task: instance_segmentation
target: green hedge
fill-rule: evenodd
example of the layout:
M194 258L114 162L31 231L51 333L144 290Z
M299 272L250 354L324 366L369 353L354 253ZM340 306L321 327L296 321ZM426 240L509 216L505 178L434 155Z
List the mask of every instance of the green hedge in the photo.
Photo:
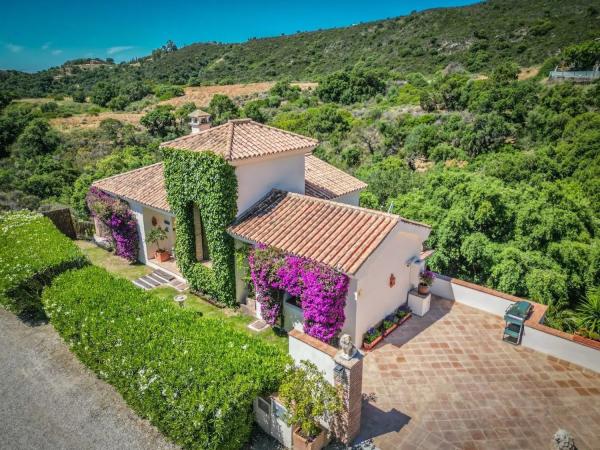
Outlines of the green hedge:
M0 304L24 318L37 318L43 315L40 300L41 290L57 275L69 269L85 265L87 261L76 245L68 238L57 230L50 220L39 214L26 211L20 211L0 214Z
M115 386L132 408L148 419L175 442L187 448L210 449L239 449L248 439L252 425L252 401L258 395L276 390L288 359L287 355L273 346L234 329L222 320L202 318L192 311L179 308L135 287L128 280L117 278L98 267L88 267L62 274L44 292L42 300L53 325L82 361L106 381Z
M236 306L235 292L234 242L226 230L235 218L237 211L237 180L234 169L223 157L211 152L195 152L184 150L163 148L165 185L169 204L176 217L177 228L176 239L177 264L192 288L210 296L221 303L230 306ZM193 208L198 208L205 232L212 264L211 269L196 260L195 250Z

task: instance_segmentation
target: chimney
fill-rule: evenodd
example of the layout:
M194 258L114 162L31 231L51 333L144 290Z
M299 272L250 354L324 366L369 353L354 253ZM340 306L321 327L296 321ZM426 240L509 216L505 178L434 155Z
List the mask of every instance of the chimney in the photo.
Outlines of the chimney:
M195 134L210 128L211 126L211 116L207 112L197 109L187 116L190 118L191 134Z

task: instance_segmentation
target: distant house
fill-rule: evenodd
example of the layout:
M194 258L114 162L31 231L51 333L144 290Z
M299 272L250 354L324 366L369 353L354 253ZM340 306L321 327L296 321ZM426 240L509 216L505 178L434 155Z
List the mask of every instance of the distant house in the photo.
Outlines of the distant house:
M311 154L319 142L310 138L271 127L246 119L230 121L222 125L205 129L165 143L160 146L195 152L211 151L223 157L234 169L238 184L237 217L225 231L239 243L268 245L288 253L321 263L348 275L350 284L345 310L346 320L343 328L357 345L361 345L363 333L407 301L407 293L418 284L423 244L430 232L429 226L391 214L359 207L359 194L367 185ZM177 224L168 202L163 175L163 163L158 163L94 182L95 187L128 203L137 220L140 238L139 260L147 265L167 271L178 277L183 277L174 259L161 263L154 258L152 247L143 240L151 228L162 227L167 233L167 240L162 246L173 250L177 234ZM284 318L287 329L301 324L302 310L298 306L285 303ZM246 290L240 274L236 273L236 297L238 302L247 303ZM194 233L197 247L207 246L202 226L195 222ZM207 249L198 248L197 260L206 259ZM199 117L210 121L205 115L194 115L192 121Z

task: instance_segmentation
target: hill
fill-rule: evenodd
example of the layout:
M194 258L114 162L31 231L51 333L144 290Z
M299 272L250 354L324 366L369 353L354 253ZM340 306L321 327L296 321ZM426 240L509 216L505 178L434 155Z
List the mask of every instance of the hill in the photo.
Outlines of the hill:
M265 81L286 77L297 80L316 80L322 75L363 63L369 66L405 71L435 72L450 63L459 63L472 72L487 72L508 58L524 66L539 64L568 45L597 37L600 29L600 3L596 0L575 0L568 2L557 0L491 0L465 7L434 9L395 18L341 28L299 33L293 35L251 40L240 44L197 43L169 52L154 51L152 56L122 64L98 64L91 71L72 64L31 74L9 71L0 72L0 89L10 89L19 96L43 95L49 92L70 92L76 85L88 89L99 80L115 80L126 82L136 79L177 84L205 84Z

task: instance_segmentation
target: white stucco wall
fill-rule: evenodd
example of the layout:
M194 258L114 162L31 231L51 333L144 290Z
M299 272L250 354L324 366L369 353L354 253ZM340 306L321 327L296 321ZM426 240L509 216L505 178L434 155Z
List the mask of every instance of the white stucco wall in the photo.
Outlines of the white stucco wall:
M489 313L498 316L503 317L506 309L515 302L494 295L492 294L454 283L449 279L437 277L434 281L430 291L434 294L447 299L454 300L458 302Z
M145 236L152 228L160 227L167 230L167 239L160 244L162 248L170 252L175 245L175 232L173 231L174 217L169 214L147 207L142 207L143 215L144 234L143 234L140 240L145 247L146 257L148 259L152 259L157 246L154 244L151 245L144 242ZM156 227L152 225L152 218L155 217L157 221Z
M355 277L350 277L349 282L345 308L344 307L345 321L341 333L349 334L353 343L358 346L357 341L356 325L357 309L358 302L356 293L358 281Z
M600 350L583 345L576 342L559 337L531 327L525 326L521 343L525 347L547 354L595 371L600 373Z
M259 200L272 189L275 188L291 192L304 194L305 185L304 176L304 170L305 154L299 154L271 159L261 159L237 165L235 169L238 181L238 198L237 202L239 215Z
M333 357L321 351L290 335L289 338L289 354L297 365L303 360L307 360L315 364L319 370L323 372L325 378L329 383L334 384L334 369L336 365Z
M143 205L137 202L129 200L128 203L131 210L135 218L137 223L138 235L139 239L138 260L142 263L146 263L148 259L148 255L146 245L144 241L145 237L146 229L144 217L144 209Z
M422 246L422 241L420 237L413 234L398 231L402 228L396 227L386 238L364 264L356 274L357 282L357 289L355 335L356 346L362 345L362 337L366 331L400 306L407 302L408 291L414 287L414 265L410 264L407 268L407 262L420 253ZM395 276L395 285L390 287L390 274Z
M333 201L346 204L355 206L359 206L359 203L360 191L356 191L348 194L347 194L334 198Z

